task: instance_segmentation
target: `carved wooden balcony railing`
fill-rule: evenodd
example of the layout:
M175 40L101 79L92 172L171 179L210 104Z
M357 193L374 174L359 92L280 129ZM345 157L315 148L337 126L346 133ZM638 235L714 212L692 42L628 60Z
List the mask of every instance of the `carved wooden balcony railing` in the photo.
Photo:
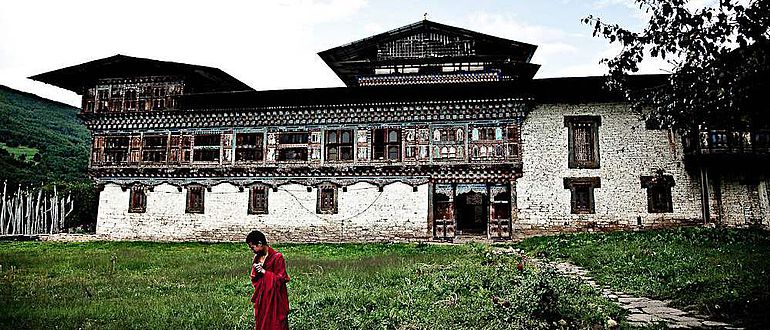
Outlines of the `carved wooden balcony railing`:
M763 159L770 158L770 129L752 130L744 130L746 131L713 129L714 130L702 130L693 135L684 138L683 141L685 154L692 160L718 160L723 161L731 159Z

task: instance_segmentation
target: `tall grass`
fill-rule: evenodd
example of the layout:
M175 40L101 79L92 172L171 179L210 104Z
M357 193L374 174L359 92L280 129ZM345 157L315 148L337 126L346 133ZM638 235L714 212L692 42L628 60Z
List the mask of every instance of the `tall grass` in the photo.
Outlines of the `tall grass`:
M450 246L403 244L277 245L286 258L289 274L290 324L294 329L467 329L543 329L564 326L580 328L603 325L608 318L622 319L622 311L584 284L558 276L549 270L525 266L523 271L516 270L517 258L491 253L488 247L477 245ZM245 329L253 327L253 311L248 299L252 290L247 275L251 255L244 244L106 242L80 243L0 242L0 263L2 267L0 328L166 328Z

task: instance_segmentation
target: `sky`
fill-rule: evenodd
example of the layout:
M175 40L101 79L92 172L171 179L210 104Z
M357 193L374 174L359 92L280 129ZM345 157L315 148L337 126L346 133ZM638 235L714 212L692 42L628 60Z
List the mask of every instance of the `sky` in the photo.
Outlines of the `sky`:
M618 47L599 37L592 37L592 28L579 21L590 14L635 30L641 28L645 20L643 12L630 0L543 0L539 1L503 0L430 0L291 0L211 1L133 0L128 1L40 0L4 0L0 7L0 84L79 107L80 97L72 92L28 79L29 76L117 54L217 67L258 90L345 86L316 54L321 51L422 20L426 12L429 20L514 40L539 45L531 62L542 65L535 78L600 75L607 71L598 61L618 53ZM662 73L666 64L653 61L642 65L641 73Z

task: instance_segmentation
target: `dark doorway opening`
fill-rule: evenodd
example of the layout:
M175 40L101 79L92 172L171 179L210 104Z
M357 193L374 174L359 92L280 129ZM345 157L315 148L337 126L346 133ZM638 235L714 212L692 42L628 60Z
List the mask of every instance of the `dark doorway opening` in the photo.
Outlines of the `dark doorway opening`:
M478 192L470 191L470 192L459 194L456 199L456 214L457 230L458 234L486 234L488 219L488 214L489 198L484 194Z

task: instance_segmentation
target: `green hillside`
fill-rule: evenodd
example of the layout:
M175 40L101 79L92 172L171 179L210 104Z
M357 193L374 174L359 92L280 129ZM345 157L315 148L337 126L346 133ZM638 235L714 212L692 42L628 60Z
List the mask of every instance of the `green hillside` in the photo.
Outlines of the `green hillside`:
M12 183L33 184L83 180L87 178L86 173L88 163L90 139L88 131L80 122L76 115L80 109L0 85L0 180L7 180Z
M92 227L95 222L95 214L97 207L97 193L87 176L90 142L89 132L77 117L78 108L0 85L0 194L2 189L2 181L7 181L11 189L15 190L19 184L26 186L36 186L45 185L45 190L52 190L54 185L61 191L71 193L75 201L76 209L66 222L67 227L81 226Z

